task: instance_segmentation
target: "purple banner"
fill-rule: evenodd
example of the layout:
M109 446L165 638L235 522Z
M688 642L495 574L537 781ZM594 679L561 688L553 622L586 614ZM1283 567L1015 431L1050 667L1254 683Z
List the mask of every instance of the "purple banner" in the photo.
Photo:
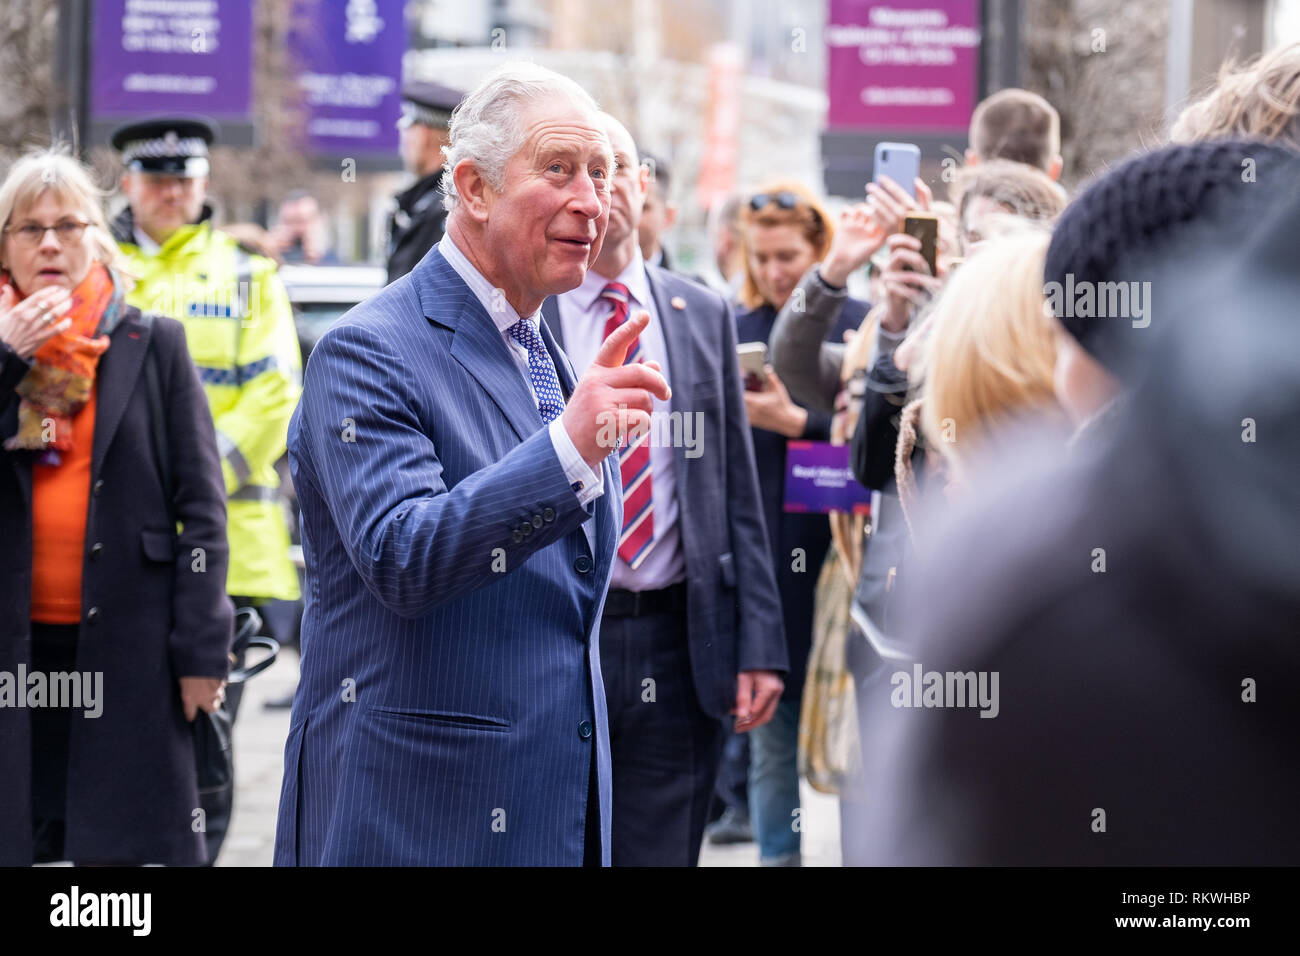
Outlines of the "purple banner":
M835 445L825 442L791 441L787 443L787 456L784 510L788 512L813 513L826 513L840 511L866 515L870 512L871 491L859 484L853 476L848 459L849 450L847 445Z
M110 119L158 113L187 113L231 121L247 121L251 100L252 4L247 0L95 0L93 18L92 111L95 118Z
M979 55L979 0L831 0L826 37L828 49L828 127L897 132L966 130L976 101Z
M345 156L361 153L396 153L399 144L396 123L399 116L402 61L407 42L403 0L298 0L289 47L296 63L306 111L307 147L318 154Z

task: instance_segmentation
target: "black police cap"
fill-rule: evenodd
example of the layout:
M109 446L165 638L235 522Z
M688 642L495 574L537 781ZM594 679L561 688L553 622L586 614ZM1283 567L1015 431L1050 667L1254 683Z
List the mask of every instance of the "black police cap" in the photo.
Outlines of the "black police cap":
M195 118L159 117L124 124L113 131L110 140L112 146L122 153L122 161L127 168L153 173L191 177L205 176L209 171L208 146L217 138L214 124Z
M418 123L427 126L444 128L448 126L452 112L465 96L463 92L434 82L413 80L405 83L402 89L402 115L399 125L403 127Z

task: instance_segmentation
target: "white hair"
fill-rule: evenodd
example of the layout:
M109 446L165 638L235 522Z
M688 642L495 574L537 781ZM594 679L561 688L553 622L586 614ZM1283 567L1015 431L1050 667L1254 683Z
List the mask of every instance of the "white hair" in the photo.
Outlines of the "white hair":
M493 189L500 190L504 183L506 164L524 145L526 133L520 118L529 104L563 97L594 114L599 110L596 102L581 86L568 77L529 61L513 61L496 69L465 97L454 111L449 126L449 144L442 148L444 159L444 208L451 212L459 202L453 178L453 170L462 160L471 160Z

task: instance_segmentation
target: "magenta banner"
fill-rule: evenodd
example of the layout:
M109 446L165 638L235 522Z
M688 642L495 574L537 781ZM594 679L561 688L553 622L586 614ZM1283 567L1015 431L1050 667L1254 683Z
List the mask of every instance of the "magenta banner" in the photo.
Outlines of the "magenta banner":
M907 132L935 132L966 129L977 98L979 43L979 0L831 0L827 30L828 62L829 128Z

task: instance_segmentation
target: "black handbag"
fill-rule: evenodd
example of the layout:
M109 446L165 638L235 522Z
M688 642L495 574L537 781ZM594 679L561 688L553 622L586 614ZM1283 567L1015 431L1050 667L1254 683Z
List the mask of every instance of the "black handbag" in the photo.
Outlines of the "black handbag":
M233 783L232 728L233 720L224 703L212 713L201 711L197 714L193 725L198 788L201 800L230 788ZM235 620L235 636L231 651L233 658L242 659L243 652L251 648L263 648L270 654L254 664L235 669L228 676L227 683L231 685L241 683L265 670L275 662L279 648L278 642L267 636L258 636L263 621L255 608L247 607L237 610Z

